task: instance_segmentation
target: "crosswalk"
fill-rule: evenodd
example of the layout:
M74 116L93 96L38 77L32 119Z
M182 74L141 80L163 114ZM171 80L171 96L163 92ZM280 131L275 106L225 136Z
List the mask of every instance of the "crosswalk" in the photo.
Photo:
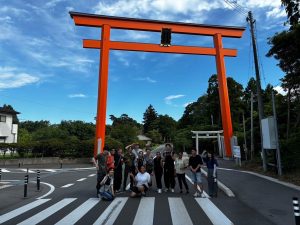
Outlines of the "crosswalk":
M128 197L117 197L111 202L105 202L96 198L90 198L86 200L75 198L51 199L39 199L13 210L0 215L0 224L17 224L21 225L46 224L54 224L58 225L71 224L89 224L100 225L121 224L148 225L159 224L166 224L180 225L189 225L198 224L199 218L195 217L208 217L210 224L217 225L233 225L230 219L225 216L208 198L194 198L184 199L181 197L167 197L163 198L151 197L143 197L139 199L132 199ZM189 209L188 204L195 205L194 213ZM164 211L161 205L167 205ZM208 224L206 221L201 224ZM127 212L130 209L131 214Z

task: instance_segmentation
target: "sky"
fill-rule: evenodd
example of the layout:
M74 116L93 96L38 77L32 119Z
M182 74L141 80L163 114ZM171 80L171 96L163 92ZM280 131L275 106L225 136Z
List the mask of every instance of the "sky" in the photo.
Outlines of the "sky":
M22 114L18 115L21 121L30 120L48 120L53 124L65 120L81 120L92 123L96 114L100 50L82 48L82 39L101 39L101 28L76 27L68 11L115 16L217 25L236 26L243 26L247 29L241 39L223 38L224 48L234 48L238 50L238 57L226 58L226 74L245 86L251 77L255 76L249 26L246 21L247 12L252 11L254 15L261 72L262 89L269 83L278 88L281 79L284 75L277 65L277 60L265 56L269 49L268 38L287 28L283 26L286 16L280 0L239 0L235 1L223 0L86 0L0 0L0 105L9 104ZM159 114L168 114L176 120L180 119L187 104L195 101L206 92L209 77L217 72L214 56L194 56L188 55L119 51L110 51L107 109L107 123L111 123L108 116L112 114L118 117L124 113L141 123L147 106L151 103ZM122 30L111 30L111 40L152 43L160 44L160 33ZM209 47L213 47L212 37L172 34L172 44Z

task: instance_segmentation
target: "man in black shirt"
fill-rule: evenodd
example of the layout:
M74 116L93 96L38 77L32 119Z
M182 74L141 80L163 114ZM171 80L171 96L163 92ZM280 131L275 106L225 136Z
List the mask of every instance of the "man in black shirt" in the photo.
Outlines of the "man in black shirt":
M189 159L189 167L192 173L192 179L194 184L195 192L194 197L202 197L203 187L201 176L201 167L203 164L203 162L201 156L196 154L196 150L194 149L192 149L192 154L190 158ZM199 185L201 191L199 192L198 193L197 185Z

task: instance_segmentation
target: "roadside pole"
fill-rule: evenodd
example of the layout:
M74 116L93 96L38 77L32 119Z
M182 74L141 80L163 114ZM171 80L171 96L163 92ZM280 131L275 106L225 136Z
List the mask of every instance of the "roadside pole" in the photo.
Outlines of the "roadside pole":
M276 151L277 167L278 175L281 176L282 174L281 157L279 145L279 139L278 134L277 119L276 110L275 101L274 92L272 89L272 103L273 109L274 125L275 132L276 146Z

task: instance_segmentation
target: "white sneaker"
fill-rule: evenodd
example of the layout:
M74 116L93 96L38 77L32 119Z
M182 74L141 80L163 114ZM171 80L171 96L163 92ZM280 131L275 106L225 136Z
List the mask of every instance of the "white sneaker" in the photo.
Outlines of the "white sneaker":
M174 193L174 189L171 189L171 192Z
M162 190L160 189L158 189L158 193L161 194L162 192Z

